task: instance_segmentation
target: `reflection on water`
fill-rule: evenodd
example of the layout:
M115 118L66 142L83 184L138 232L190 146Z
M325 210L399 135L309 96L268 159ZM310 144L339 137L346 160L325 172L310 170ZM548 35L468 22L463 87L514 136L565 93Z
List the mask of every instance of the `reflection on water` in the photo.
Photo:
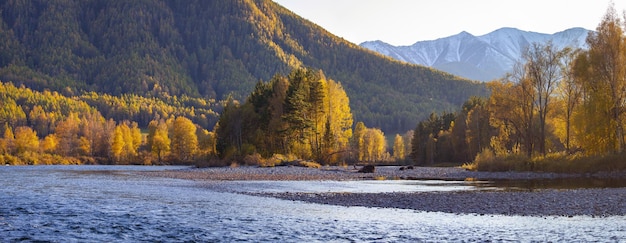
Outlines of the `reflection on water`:
M314 193L324 193L328 192L337 193L379 193L402 192L445 192L460 191L483 190L500 190L499 188L487 185L489 182L481 181L456 181L434 180L357 180L355 181L236 181L223 184L223 188L229 191L241 192L264 193L280 193L291 192Z
M520 180L495 180L484 183L482 186L495 187L511 190L525 190L548 189L568 189L591 188L619 188L626 187L626 178L598 178L584 177L582 178L568 178L546 179Z
M222 187L229 191L241 192L264 193L281 193L290 192L313 193L379 193L402 192L443 192L466 191L527 191L547 189L569 189L592 188L617 188L626 187L626 179L612 178L570 178L548 179L516 180L477 180L470 177L463 181L453 180L367 180L345 181L238 181L223 183Z
M168 167L70 167L51 166L47 167L0 167L0 237L1 241L106 242L167 241L263 241L278 242L341 241L510 241L617 241L626 238L626 216L602 218L594 218L581 216L570 218L557 217L487 216L419 212L411 210L347 207L313 204L214 191L201 186L199 182L163 178L143 177L132 172L139 170L160 170ZM392 187L384 182L376 182L368 185L372 187ZM345 182L336 182L338 187ZM352 187L346 181L345 187Z

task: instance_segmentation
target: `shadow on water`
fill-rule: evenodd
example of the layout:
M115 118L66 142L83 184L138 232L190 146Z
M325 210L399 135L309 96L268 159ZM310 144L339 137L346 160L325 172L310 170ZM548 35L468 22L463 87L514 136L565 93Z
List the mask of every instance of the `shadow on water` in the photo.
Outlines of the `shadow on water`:
M526 190L557 189L574 189L597 188L621 188L626 187L626 178L590 178L587 177L583 178L566 178L544 179L515 179L493 180L486 181L483 183L478 183L474 186L481 187L493 187L508 190Z

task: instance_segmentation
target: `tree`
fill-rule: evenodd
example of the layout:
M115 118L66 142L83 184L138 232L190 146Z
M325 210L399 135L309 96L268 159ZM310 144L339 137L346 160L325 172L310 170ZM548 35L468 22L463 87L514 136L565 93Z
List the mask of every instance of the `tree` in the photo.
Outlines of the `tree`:
M577 82L575 77L576 65L575 61L578 55L580 55L580 50L573 50L565 48L564 51L564 57L563 66L561 70L563 79L558 87L558 91L559 97L564 105L565 137L565 146L567 151L571 153L572 122L575 110L580 102L582 94L582 86Z
M545 45L534 43L523 53L523 57L526 62L524 65L526 75L534 90L534 107L536 107L539 119L539 151L542 155L546 156L546 124L547 116L551 108L551 100L554 91L557 87L562 78L561 64L564 53L563 51L558 51L551 41ZM531 109L530 114L535 113ZM528 119L532 120L532 116Z
M114 125L112 121L107 122L103 116L97 111L90 111L82 114L80 121L81 147L87 148L89 149L83 149L84 154L88 156L95 156L106 157L108 148L108 136L111 132L111 130Z
M48 135L50 132L50 128L51 122L46 113L40 105L35 105L31 110L29 113L29 122L31 127L42 137Z
M408 155L409 157L412 150L412 140L414 136L414 130L410 130L403 134L403 139L405 143L405 149L404 147L405 155L405 159Z
M363 161L374 162L382 160L386 150L386 143L385 139L384 134L380 129L372 128L367 128L364 134L362 140L363 140L362 147L358 149L363 152Z
M216 136L214 132L210 132L205 129L201 129L203 130L197 130L198 144L198 154L199 154L206 157L211 157L216 155Z
M126 129L122 127L127 125L123 124L117 126L116 126L111 137L110 146L110 157L114 162L118 163L125 162L126 157L125 144L125 138L124 134Z
M295 69L289 76L290 85L285 100L285 113L284 118L288 125L288 140L290 143L291 151L298 156L304 158L309 157L312 151L310 150L315 135L312 130L314 126L314 118L312 112L317 109L309 102L311 99L311 82L318 79L315 75L312 70L306 69Z
M431 113L428 119L418 123L413 133L412 148L410 155L413 161L419 165L437 163L441 159L447 160L449 158L444 158L444 154L454 157L454 149L452 141L449 138L457 116L453 113L444 113L440 116L435 113ZM440 135L445 135L447 142L445 143L438 143Z
M465 125L466 125L465 137L468 151L467 152L467 159L473 160L478 153L489 147L493 129L490 125L490 116L486 100L481 98L474 97L469 100L468 106L465 106L463 110L466 115Z
M286 154L288 153L288 145L286 133L287 129L287 123L283 117L285 114L285 101L290 84L288 79L281 75L276 75L271 82L272 86L272 93L268 100L268 105L269 119L267 128L268 132L268 142L269 150L274 152Z
M44 138L40 143L40 150L46 153L53 153L56 151L58 144L58 139L55 134L50 134Z
M14 99L9 98L5 98L0 96L0 101L5 104L0 105L0 124L8 124L9 127L15 128L21 126L26 126L26 115L24 111L22 106L17 105Z
M624 115L626 111L626 66L626 39L622 25L622 21L617 15L614 8L610 6L595 32L589 34L586 41L589 49L577 57L575 77L582 85L585 93L583 105L586 121L584 121L586 129L585 136L586 148L589 153L619 153L623 151L624 145Z
M331 130L326 132L330 136L327 141L329 149L329 153L335 153L350 149L349 148L349 143L353 134L352 130L353 120L349 98L340 83L333 80L328 80L328 94L327 99L328 105L327 125L326 130Z
M405 147L404 140L402 136L398 134L397 133L394 140L393 151L393 156L397 161L404 160L405 158Z
M159 162L161 162L163 157L169 153L170 149L170 144L171 142L168 133L168 128L166 123L162 120L158 121L154 120L149 123L148 127L149 133L147 139L148 148L150 152L157 156Z
M79 130L80 121L77 113L70 113L66 119L58 123L55 129L55 134L58 139L57 153L63 156L73 156L78 155L79 150L80 138L79 139L80 128Z
M367 129L363 122L357 122L356 126L355 127L352 145L353 146L353 150L356 151L356 156L358 161L363 161L365 158L364 141L364 137Z
M110 156L116 163L125 164L136 162L138 154L138 149L141 143L141 134L139 129L137 123L125 121L116 126L111 137L110 144Z
M531 158L534 147L534 128L533 124L535 112L535 105L536 95L532 82L528 77L524 67L519 64L515 66L513 73L508 75L502 80L489 83L488 85L492 93L489 99L490 125L499 129L498 135L492 139L491 146L497 153L506 153L517 150L516 148L522 147L525 151L527 157Z
M311 103L312 130L313 139L309 139L312 143L311 146L313 150L314 157L318 160L322 159L322 150L324 146L322 138L326 127L325 126L328 121L327 116L329 112L328 104L329 105L327 93L328 93L327 82L321 71L318 79L316 76L316 80L312 80L310 85L309 98L308 103Z
M5 127L2 140L0 144L0 152L5 153L11 154L14 152L15 148L15 137L13 131L9 125L5 124L4 128Z
M183 117L176 117L172 125L171 136L171 150L172 156L178 160L186 162L193 160L198 146L198 141L196 133L196 127L190 119Z
M29 127L24 126L20 126L15 129L15 141L14 139L16 153L21 154L28 151L31 152L37 152L39 148L39 139L35 131L34 131Z

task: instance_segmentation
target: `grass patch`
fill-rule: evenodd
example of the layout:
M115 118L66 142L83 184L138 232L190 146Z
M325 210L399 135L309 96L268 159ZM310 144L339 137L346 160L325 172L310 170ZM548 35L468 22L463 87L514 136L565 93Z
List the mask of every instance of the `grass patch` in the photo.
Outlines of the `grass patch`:
M494 172L503 171L522 171L543 172L566 173L589 173L619 171L626 171L626 153L597 156L570 155L563 153L557 153L549 154L544 157L540 156L531 159L522 155L514 154L503 156L496 156L492 151L487 149L477 155L474 162L465 164L462 167L468 170L477 171L490 171Z

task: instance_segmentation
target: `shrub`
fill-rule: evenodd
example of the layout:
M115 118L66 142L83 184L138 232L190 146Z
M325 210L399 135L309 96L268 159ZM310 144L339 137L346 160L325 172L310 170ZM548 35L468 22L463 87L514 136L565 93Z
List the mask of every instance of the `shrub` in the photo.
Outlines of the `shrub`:
M490 149L485 149L478 154L473 162L464 164L463 168L470 170L481 171L521 171L532 170L533 166L532 162L523 155L519 154L510 154L503 156L498 156Z
M478 154L474 162L464 164L462 167L468 170L481 171L529 171L542 172L565 173L591 173L605 171L609 172L614 171L626 171L626 163L625 154L615 154L596 156L569 155L565 153L552 153L545 156L540 156L530 159L523 155L517 154L511 154L504 156L497 156L491 151L487 149Z
M274 165L275 164L268 163L268 161L263 158L262 157L259 153L254 153L244 157L243 162L244 160L245 165L257 165L263 167L273 167Z

